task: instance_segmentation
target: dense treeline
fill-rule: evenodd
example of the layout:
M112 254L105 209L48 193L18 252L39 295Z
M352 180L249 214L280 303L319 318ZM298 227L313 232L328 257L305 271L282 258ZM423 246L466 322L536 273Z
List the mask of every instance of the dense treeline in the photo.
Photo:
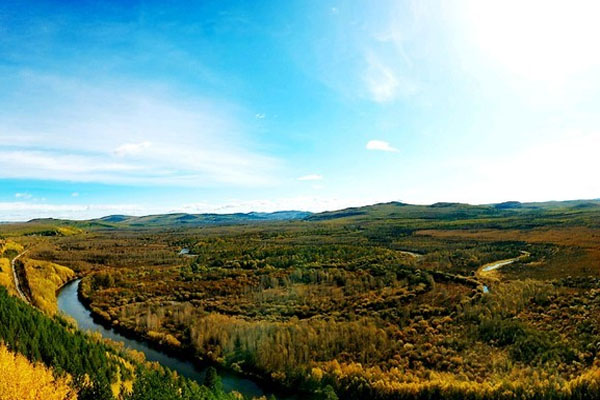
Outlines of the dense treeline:
M40 362L53 368L56 374L68 373L73 379L73 385L76 389L80 400L112 400L116 396L110 385L119 380L134 380L133 389L130 393L121 392L119 396L125 400L144 399L173 399L177 398L189 400L220 399L232 399L237 397L218 391L214 391L178 376L159 367L133 361L130 357L114 348L73 329L63 320L50 318L26 304L9 295L5 289L0 286L0 339L9 349L25 356L33 362ZM131 371L131 365L135 365L135 370Z
M100 343L92 343L80 332L69 333L65 325L46 317L26 304L8 295L4 288L0 288L0 337L9 348L25 356L33 361L40 361L60 371L65 371L75 377L83 377L88 374L92 381L89 388L81 379L79 389L85 392L90 391L96 393L110 393L109 384L116 379L117 367L107 357L108 348Z

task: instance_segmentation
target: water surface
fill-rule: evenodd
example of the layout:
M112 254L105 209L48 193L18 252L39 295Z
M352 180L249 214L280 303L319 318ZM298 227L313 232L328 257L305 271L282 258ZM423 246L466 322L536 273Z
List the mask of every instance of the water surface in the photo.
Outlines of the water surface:
M129 338L94 321L90 312L79 300L77 293L80 279L69 283L62 288L58 294L58 307L65 314L70 316L76 320L80 329L87 331L99 332L105 337L117 341L123 342L126 347L143 352L149 361L156 361L186 377L202 384L207 367L199 367L193 362L169 355L150 346L146 341ZM225 370L219 370L219 374L222 380L225 391L235 390L248 397L259 397L263 395L269 396L273 392L265 387L260 383ZM297 397L277 395L277 399L297 400Z

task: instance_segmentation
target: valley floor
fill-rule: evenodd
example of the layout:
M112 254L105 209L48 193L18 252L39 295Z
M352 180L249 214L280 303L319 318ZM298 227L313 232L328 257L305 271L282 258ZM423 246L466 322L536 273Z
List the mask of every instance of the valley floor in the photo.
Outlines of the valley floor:
M72 231L69 235L35 236L35 224L11 229L14 240L30 249L24 262L30 275L40 282L52 281L59 285L72 277L56 266L63 266L83 277L81 293L97 317L132 334L240 372L259 376L290 389L323 397L390 399L401 398L480 398L499 399L530 398L559 399L592 398L599 395L600 291L599 208L573 206L511 210L449 204L422 206L387 204L345 213L320 215L306 220L183 228L102 226ZM42 284L32 288L51 304L56 301Z

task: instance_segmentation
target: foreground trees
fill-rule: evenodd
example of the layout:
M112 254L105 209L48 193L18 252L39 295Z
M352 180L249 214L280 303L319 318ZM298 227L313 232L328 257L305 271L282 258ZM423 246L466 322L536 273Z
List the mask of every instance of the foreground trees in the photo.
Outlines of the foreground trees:
M0 400L74 400L78 398L75 391L71 386L72 382L70 376L55 377L55 373L50 369L41 364L34 364L22 355L11 352L4 345L0 345Z
M50 318L21 301L9 295L4 287L0 287L0 339L5 345L0 346L0 393L7 396L0 399L49 399L112 400L116 398L131 399L184 399L188 400L225 399L234 399L236 396L202 387L153 364L148 364L96 338L90 337L71 327L63 320ZM22 397L10 397L10 391L28 387L20 385L14 379L20 379L23 384L31 383L31 393L20 392ZM52 395L37 397L26 397L39 393L51 393L55 388L56 398ZM127 389L127 385L114 385L133 381L132 390ZM41 364L52 367L52 372ZM20 355L10 354L7 349Z

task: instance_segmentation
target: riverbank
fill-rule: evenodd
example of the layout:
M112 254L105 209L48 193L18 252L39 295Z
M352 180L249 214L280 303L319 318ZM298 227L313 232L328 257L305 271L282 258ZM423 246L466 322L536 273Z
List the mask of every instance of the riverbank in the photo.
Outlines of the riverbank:
M300 398L310 398L309 392L302 395L291 394L291 390L258 375L250 373L240 373L227 368L210 360L199 357L194 349L187 346L175 348L152 338L144 334L120 325L114 325L111 320L94 311L90 300L83 292L79 283L81 278L64 286L59 294L59 309L76 320L82 330L93 330L112 340L124 342L126 346L144 353L149 361L156 361L186 377L202 384L207 367L213 366L217 368L227 391L234 390L243 394L248 397L257 397L275 394L278 399L289 400L296 400Z

